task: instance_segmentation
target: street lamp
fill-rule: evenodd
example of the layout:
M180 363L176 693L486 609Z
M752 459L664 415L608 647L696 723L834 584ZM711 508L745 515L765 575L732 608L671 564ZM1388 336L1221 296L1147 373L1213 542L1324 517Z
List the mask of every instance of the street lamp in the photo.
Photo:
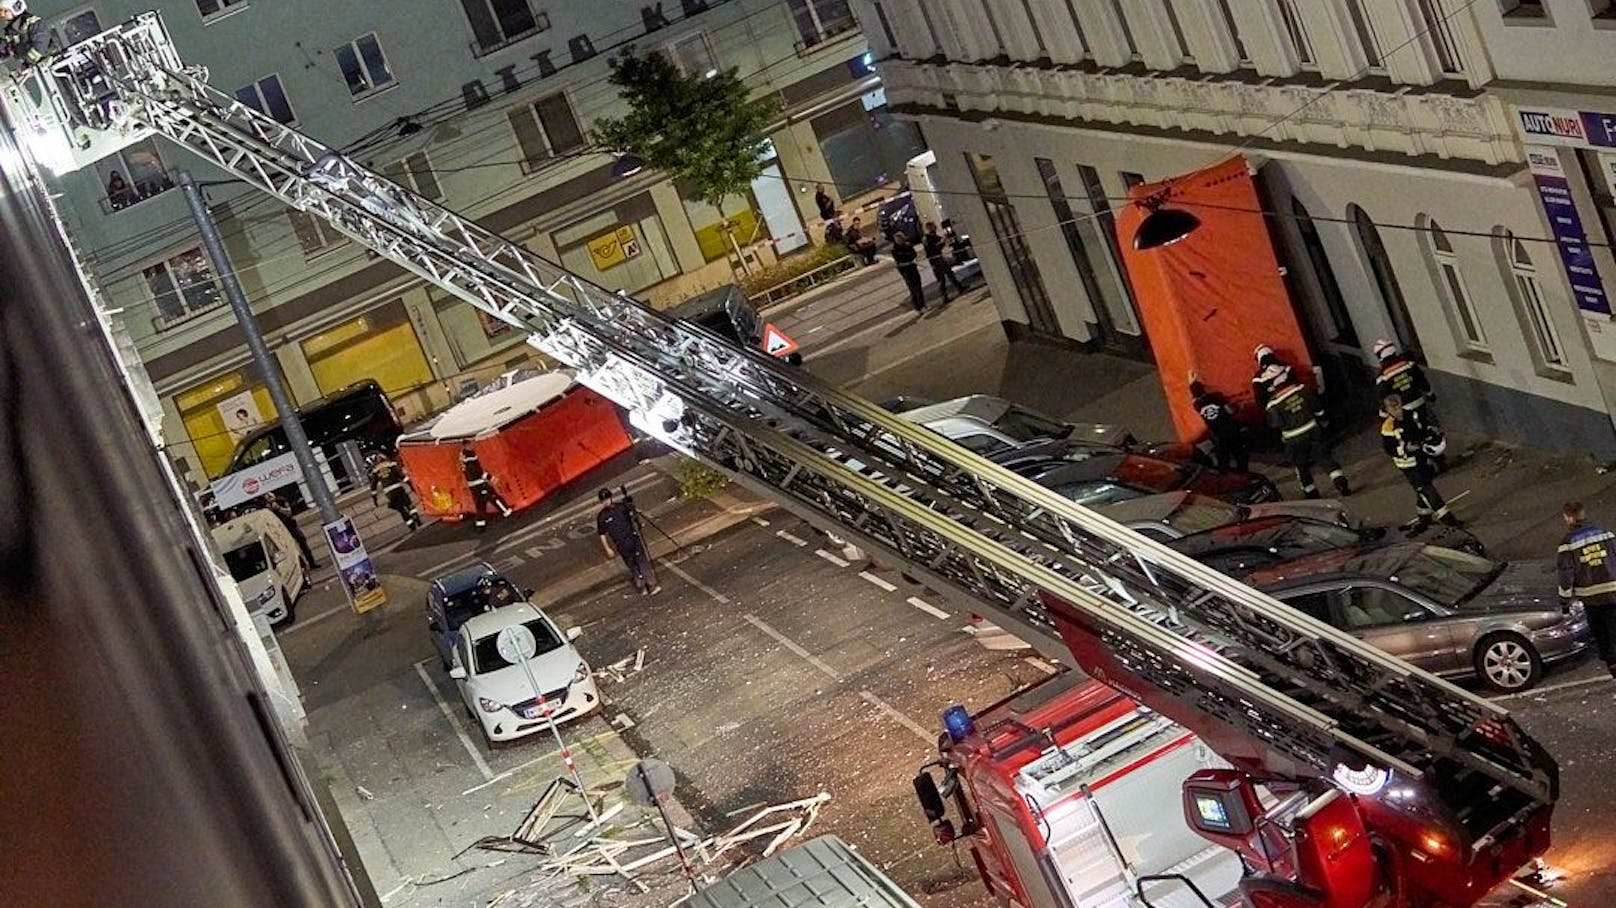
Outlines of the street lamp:
M1134 233L1133 245L1136 250L1143 251L1164 247L1180 241L1201 226L1200 219L1184 209L1164 207L1171 191L1164 191L1135 203L1150 210Z
M633 176L644 170L645 164L641 158L628 152L618 156L612 167L612 176L619 179Z

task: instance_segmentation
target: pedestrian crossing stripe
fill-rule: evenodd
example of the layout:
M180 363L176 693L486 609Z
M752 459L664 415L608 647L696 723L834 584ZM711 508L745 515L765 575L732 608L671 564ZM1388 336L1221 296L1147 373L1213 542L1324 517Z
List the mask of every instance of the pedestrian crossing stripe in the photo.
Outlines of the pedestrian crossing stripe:
M782 357L798 350L798 344L773 324L769 323L765 325L762 342L762 346L766 353L773 356Z

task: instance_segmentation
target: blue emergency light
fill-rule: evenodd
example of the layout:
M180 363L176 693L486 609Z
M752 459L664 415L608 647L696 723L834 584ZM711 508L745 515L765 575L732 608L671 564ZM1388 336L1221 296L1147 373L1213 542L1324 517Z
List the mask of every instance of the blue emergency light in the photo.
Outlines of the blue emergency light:
M976 732L974 721L964 706L956 704L947 708L942 714L942 719L946 732L953 743L959 743Z

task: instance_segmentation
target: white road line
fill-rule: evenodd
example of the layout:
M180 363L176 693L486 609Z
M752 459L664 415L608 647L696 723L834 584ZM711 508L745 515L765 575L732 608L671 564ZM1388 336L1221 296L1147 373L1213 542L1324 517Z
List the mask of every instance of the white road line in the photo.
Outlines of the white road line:
M467 735L450 707L430 678L424 666L430 659L415 662L414 668L452 729L470 756L474 764L486 781L493 781L494 774L472 741Z
M864 570L859 576L887 592L892 592L896 590L896 586L882 578Z
M1607 674L1598 676L1560 683L1510 694L1502 694L1489 698L1498 701L1514 699L1525 697L1532 697L1564 690L1579 688L1603 682L1609 683L1610 678Z
M929 745L936 744L937 735L927 731L924 727L868 690L862 690L859 695L864 700L910 731L914 733Z
M771 525L769 521L763 518L754 516L752 519L754 523L763 527L767 527Z
M665 568L721 604L729 604L731 599L699 580L681 568L665 559L658 559L659 563Z
M939 619L946 619L950 617L948 613L916 597L909 597L907 600L908 604Z
M311 617L304 618L296 622L289 628L278 632L277 636L284 636L310 626L318 622L339 614L351 612L351 607L345 604L332 608Z
M521 771L541 762L554 758L559 758L561 751L557 749L553 749L547 752L491 777L489 780L467 789L462 792L462 796L468 796L502 781ZM608 732L572 741L571 747L576 750L596 741L617 737L616 732Z
M806 541L784 530L776 531L777 537L795 545L800 547L808 545Z
M745 614L744 619L772 638L787 649L832 679L840 681L841 677L833 668L798 644L790 639L767 623L751 614Z
M494 568L502 573L507 573L522 565L524 561L523 557L513 555L493 563Z
M815 553L816 555L838 567L849 567L849 562L823 549L818 549Z
M1046 674L1052 675L1057 673L1058 669L1054 666L1042 659L1035 657L1029 656L1022 659L1025 663Z

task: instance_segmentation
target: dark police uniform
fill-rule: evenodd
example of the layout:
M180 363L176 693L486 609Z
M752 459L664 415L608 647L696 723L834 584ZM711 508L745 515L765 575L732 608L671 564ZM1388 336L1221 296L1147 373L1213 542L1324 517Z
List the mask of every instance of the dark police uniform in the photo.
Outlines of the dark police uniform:
M1247 471L1249 465L1249 451L1242 428L1236 419L1234 410L1223 395L1209 390L1199 381L1194 381L1188 386L1193 399L1193 405L1207 426L1211 436L1214 458L1219 469Z
M623 561L637 589L644 593L652 591L657 585L651 560L640 535L632 504L626 500L607 504L597 513L597 534L611 541L612 547Z

